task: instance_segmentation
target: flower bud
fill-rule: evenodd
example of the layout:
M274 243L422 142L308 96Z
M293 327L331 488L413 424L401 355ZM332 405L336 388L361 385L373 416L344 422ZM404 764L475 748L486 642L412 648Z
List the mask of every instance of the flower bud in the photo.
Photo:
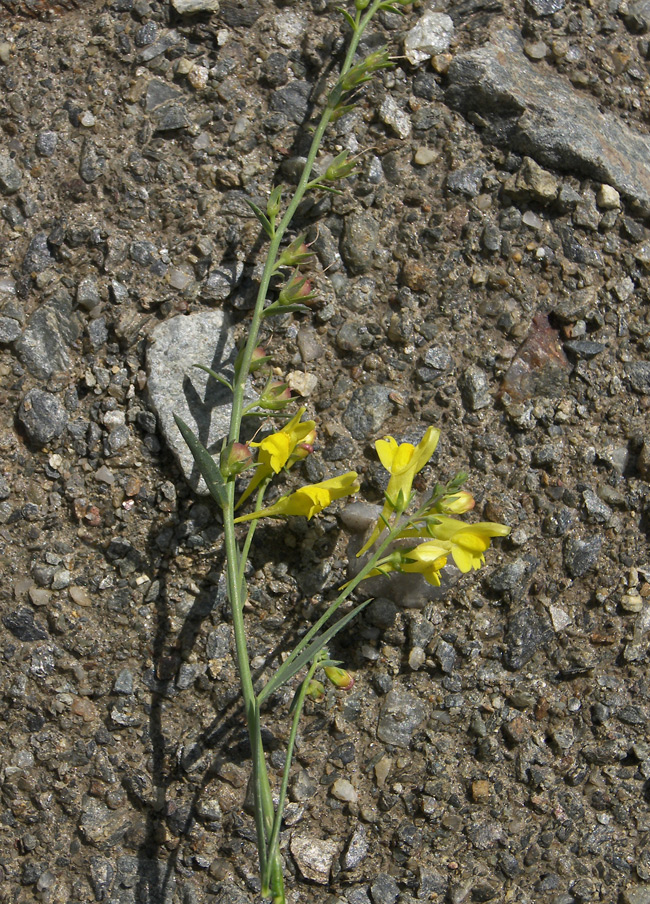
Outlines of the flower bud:
M303 460L313 453L314 449L314 444L316 437L316 430L312 429L304 438L301 442L296 445L287 463L286 467L289 468L299 461Z
M475 505L475 501L471 494L465 491L461 491L444 497L434 507L434 511L444 514L463 514L473 509Z
M236 476L251 466L253 462L253 458L251 450L246 444L238 443L231 443L222 452L220 458L220 468L224 479Z
M262 346L258 346L253 352L250 367L250 372L253 373L258 370L271 360Z
M298 271L295 272L280 292L277 301L279 305L284 306L294 304L303 304L314 298L315 294L311 292L311 286L310 282L306 277L302 277Z
M282 186L277 186L271 193L267 203L267 215L270 221L273 223L277 217L281 207L281 200Z
M348 150L344 150L333 160L326 170L322 178L326 181L331 182L339 181L349 175L356 168L356 161L352 160L348 160Z
M311 679L307 687L306 695L312 697L316 702L320 702L325 696L325 689L323 683L315 679Z
M268 381L260 396L258 403L259 407L271 410L282 410L291 401L292 396L287 383L276 381Z
M355 683L354 679L347 671L335 666L325 666L324 669L325 674L332 684L339 688L347 690L351 689Z
M313 256L305 242L305 233L295 239L288 247L283 250L279 257L276 265L276 269L283 267L297 267L309 260Z

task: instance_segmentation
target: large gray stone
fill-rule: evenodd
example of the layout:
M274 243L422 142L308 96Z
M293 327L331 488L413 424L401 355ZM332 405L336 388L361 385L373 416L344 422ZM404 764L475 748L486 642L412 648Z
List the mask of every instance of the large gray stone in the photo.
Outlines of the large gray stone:
M190 427L209 451L213 453L220 451L222 438L228 433L230 418L232 396L227 388L193 365L202 364L231 380L233 371L234 343L232 325L224 313L220 310L175 317L162 323L152 333L147 355L149 397L158 417L161 430L167 443L177 458L189 483L203 495L207 490L188 448L182 438L174 420L175 413Z
M533 66L524 55L521 39L515 32L503 30L489 43L477 49L456 56L449 67L449 87L446 94L448 104L465 112L476 111L487 123L485 138L534 158L539 162L562 170L576 172L613 186L623 195L639 203L644 211L650 212L650 138L633 130L619 117L609 112L601 113L595 100L573 88L569 82L543 66Z

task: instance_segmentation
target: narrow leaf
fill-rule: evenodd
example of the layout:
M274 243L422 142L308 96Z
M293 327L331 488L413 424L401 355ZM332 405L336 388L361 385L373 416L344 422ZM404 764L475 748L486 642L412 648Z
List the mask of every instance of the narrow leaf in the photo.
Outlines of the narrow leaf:
M225 386L232 392L234 392L233 386L227 379L220 375L210 368L204 365L200 364L194 364L194 367L198 368L207 373L214 379L221 383Z
M271 677L258 696L259 705L280 687L287 682L313 659L327 644L336 635L373 600L369 599L354 608L319 636L318 636L293 659L289 659L279 667Z
M189 448L211 494L217 503L223 508L226 502L226 489L223 477L214 459L196 436L188 425L184 423L180 417L173 415L176 423L183 437Z
M249 199L245 199L247 203L263 227L269 238L273 238L274 233L274 229L265 213L253 202Z
M337 7L336 10L342 14L352 29L354 32L357 27L356 23L354 19L348 11L340 7Z

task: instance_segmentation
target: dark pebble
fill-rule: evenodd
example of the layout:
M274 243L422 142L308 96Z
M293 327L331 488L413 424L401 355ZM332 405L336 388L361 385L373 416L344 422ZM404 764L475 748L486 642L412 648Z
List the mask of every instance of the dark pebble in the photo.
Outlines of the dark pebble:
M602 537L596 536L587 541L567 537L563 550L564 565L569 575L574 578L583 576L596 567L603 541Z
M505 636L506 648L504 656L504 663L507 668L516 671L520 669L529 662L536 652L548 644L553 636L551 628L546 619L541 616L531 607L525 607L520 609L509 618Z
M18 412L18 418L30 441L39 445L43 445L62 434L67 424L67 415L64 407L55 395L39 389L33 389L28 392L21 402Z
M650 362L642 361L629 364L626 369L628 379L633 389L637 392L644 395L650 394Z
M447 181L447 189L453 192L463 194L469 197L474 197L479 194L482 188L482 182L485 171L483 164L472 164L472 165L456 170L449 174Z
M343 416L344 423L354 438L360 440L367 439L377 433L392 411L392 406L389 389L382 385L374 385L370 384L359 388L354 392Z
M387 873L380 873L376 878L370 887L370 892L373 904L395 904L400 892L399 887L395 879Z
M39 273L51 266L54 262L48 246L47 237L46 233L39 233L32 238L23 259L21 267L24 273L30 274Z
M579 358L587 360L591 360L606 349L605 345L600 343L588 340L571 340L564 343L564 349Z
M10 317L0 316L0 343L5 344L9 344L19 337L22 331L19 322Z
M35 622L33 612L29 609L25 607L21 607L13 611L2 617L2 621L5 627L19 640L28 642L48 639L48 634L40 625Z

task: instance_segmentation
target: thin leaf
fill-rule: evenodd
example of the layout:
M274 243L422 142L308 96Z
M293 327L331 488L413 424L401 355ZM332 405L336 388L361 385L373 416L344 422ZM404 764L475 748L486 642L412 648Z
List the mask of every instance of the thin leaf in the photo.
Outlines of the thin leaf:
M348 11L340 7L336 7L336 11L340 12L344 17L354 32L357 27L355 20Z
M212 369L204 365L200 364L194 364L193 366L200 369L208 374L213 378L228 388L230 392L234 392L232 384L225 378L217 373Z
M318 636L293 659L289 659L279 667L271 677L258 696L257 698L259 706L276 690L287 682L313 659L327 644L334 637L372 601L368 599L342 617L322 634Z
M318 188L322 190L330 193L336 195L343 195L342 191L324 183L319 183Z
M285 313L291 313L295 312L306 313L310 313L310 308L301 304L280 305L274 302L264 309L263 316L272 316Z
M175 421L183 437L189 448L211 494L217 503L223 508L226 502L226 486L222 475L214 459L196 436L188 425L184 423L180 417L174 415Z
M268 236L272 239L275 231L267 216L256 204L249 199L245 199L247 203L261 224Z

